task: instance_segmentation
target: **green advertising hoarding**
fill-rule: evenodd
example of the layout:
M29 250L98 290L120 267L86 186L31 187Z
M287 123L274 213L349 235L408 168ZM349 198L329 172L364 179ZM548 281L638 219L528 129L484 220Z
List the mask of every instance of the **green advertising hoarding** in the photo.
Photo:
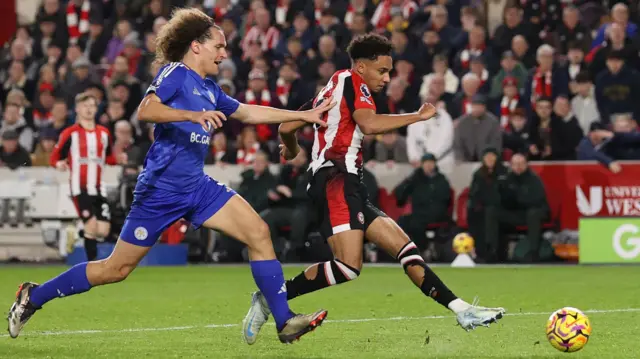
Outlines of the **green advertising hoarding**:
M580 263L590 264L601 263L640 263L640 218L636 217L588 217L579 219L579 259Z

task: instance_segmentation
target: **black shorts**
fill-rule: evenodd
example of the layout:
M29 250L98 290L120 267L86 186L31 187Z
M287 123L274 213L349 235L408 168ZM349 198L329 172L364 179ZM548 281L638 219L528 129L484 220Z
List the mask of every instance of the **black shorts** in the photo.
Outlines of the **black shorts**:
M110 208L105 198L100 195L90 195L85 192L83 192L78 195L73 197L73 201L80 219L85 223L93 217L94 217L99 221L104 221L109 222L111 218Z
M366 230L371 223L378 217L387 217L387 215L376 207L369 201L366 187L362 182L359 176L341 171L335 167L319 169L311 179L308 193L312 201L321 235L326 239L336 234L349 230Z

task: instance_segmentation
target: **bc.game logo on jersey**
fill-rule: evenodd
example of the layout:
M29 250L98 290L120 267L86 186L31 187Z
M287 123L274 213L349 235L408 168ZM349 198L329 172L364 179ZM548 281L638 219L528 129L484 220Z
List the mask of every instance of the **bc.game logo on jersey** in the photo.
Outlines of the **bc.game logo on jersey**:
M193 143L197 143L201 144L206 145L208 146L210 143L210 136L203 135L193 132L192 132L190 136L190 142Z

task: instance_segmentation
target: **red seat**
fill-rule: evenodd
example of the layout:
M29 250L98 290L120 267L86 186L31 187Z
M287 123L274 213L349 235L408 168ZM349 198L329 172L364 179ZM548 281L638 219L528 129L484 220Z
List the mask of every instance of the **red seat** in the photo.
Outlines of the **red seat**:
M468 227L467 204L469 199L469 195L470 189L467 187L462 191L458 197L457 202L456 210L457 220L457 226L463 229L467 229Z
M397 205L397 201L393 192L389 193L385 188L380 188L379 193L379 199L380 209L384 212L391 218L396 221L407 210L406 207L411 205L410 204L400 207Z

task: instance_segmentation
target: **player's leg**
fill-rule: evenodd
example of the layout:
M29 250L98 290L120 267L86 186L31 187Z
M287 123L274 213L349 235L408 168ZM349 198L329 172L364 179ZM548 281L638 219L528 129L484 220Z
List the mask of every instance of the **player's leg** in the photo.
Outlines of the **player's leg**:
M274 314L277 328L281 342L291 342L320 325L326 316L327 312L322 310L310 315L296 315L291 311L287 302L285 284L281 264L276 258L272 243L268 226L245 200L230 189L210 179L201 187L194 198L196 211L192 217L192 223L196 226L201 226L223 232L247 245L252 273L257 286L264 295L269 307Z
M112 254L104 260L80 263L54 278L41 285L29 282L23 283L16 294L16 299L8 315L10 336L15 338L32 315L46 303L56 298L66 297L86 292L93 287L122 281L133 271L139 262L146 254L166 228L185 214L186 204L179 202L180 194L153 193L137 195L121 232L121 237L117 242Z
M90 196L85 192L73 197L73 200L79 216L83 223L83 229L79 231L79 236L82 241L86 256L88 261L92 261L96 259L97 255L97 247L96 236L97 230L96 209L97 207L94 201L98 197L94 196Z
M403 266L406 273L417 287L427 296L432 298L446 308L456 313L459 324L466 330L473 329L477 326L495 322L503 316L504 308L485 308L472 305L457 297L427 265L422 258L416 245L410 240L406 234L393 220L389 218L369 203L365 211L367 218L375 218L368 227L366 233L367 239L374 243L390 255L394 256Z

